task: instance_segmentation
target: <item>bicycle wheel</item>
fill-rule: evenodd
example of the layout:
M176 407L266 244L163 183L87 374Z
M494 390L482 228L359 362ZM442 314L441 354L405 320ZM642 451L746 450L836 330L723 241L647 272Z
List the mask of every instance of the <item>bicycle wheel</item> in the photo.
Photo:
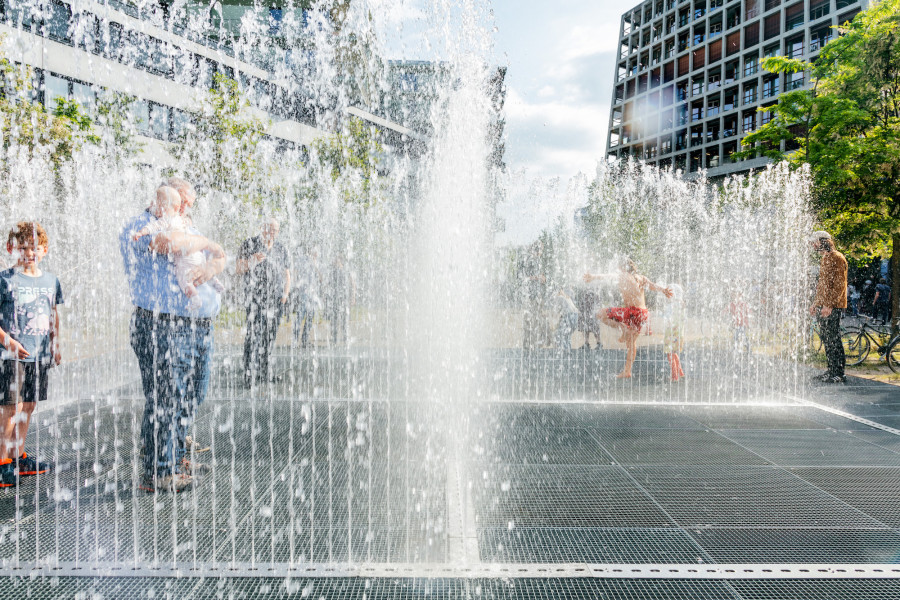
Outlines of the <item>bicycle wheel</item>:
M842 334L841 341L844 349L846 360L846 364L852 366L858 365L865 361L870 351L870 342L867 336L861 331L849 330Z
M891 342L886 352L886 360L891 370L896 373L900 373L900 335L893 340Z

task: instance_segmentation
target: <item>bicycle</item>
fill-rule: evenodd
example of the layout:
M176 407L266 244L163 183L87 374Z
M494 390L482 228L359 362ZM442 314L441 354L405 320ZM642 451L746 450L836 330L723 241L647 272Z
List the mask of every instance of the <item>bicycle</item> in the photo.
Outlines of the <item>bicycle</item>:
M825 351L821 333L817 319L812 319L810 329L810 342L812 349L815 354L821 354ZM840 325L841 340L845 350L845 355L850 350L849 345L855 340L859 330L854 326L849 326L845 327L842 321Z
M847 364L851 366L859 365L867 359L873 344L880 357L885 360L892 371L900 373L900 334L890 338L890 330L883 330L864 322L860 327L848 330L850 337L845 343L844 335L841 340L844 345ZM883 338L889 338L885 343L880 343Z

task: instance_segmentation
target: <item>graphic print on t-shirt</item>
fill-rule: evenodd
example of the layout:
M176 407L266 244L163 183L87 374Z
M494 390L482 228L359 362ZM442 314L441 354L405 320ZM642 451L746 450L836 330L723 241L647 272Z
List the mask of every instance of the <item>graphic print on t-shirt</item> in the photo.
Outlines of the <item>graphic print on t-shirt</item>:
M49 339L51 331L52 312L54 307L63 302L61 287L56 277L47 271L36 277L27 276L12 269L0 272L0 326L24 346L30 356L24 360L28 362L50 358Z

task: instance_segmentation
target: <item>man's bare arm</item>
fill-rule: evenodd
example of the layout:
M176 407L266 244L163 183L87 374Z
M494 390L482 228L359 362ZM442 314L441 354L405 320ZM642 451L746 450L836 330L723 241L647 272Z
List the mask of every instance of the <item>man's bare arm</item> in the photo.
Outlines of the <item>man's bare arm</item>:
M210 241L206 249L209 255L204 266L192 269L189 273L189 278L197 286L202 285L223 271L226 264L226 255L222 247L218 244Z
M212 245L218 246L203 236L183 233L184 232L164 232L156 235L150 243L150 248L157 253L169 255L180 254L186 255L205 250L209 250Z

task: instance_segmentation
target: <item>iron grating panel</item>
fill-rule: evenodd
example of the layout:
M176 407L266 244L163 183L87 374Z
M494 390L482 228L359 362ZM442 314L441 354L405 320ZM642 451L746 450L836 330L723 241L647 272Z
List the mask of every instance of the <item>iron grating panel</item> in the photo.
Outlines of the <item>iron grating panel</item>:
M799 415L796 407L768 406L741 407L737 406L687 406L682 409L682 414L696 420L704 426L714 430L727 429L792 430L817 429L825 429L824 425L811 419Z
M778 465L785 466L885 466L900 467L900 455L845 433L831 430L819 431L746 431L732 430L719 432L724 436Z
M515 429L504 427L493 427L484 429L473 436L475 440L471 447L472 460L481 463L504 463L522 465L609 465L614 462L594 435L586 429L576 428L525 428Z
M892 527L900 527L900 469L885 467L857 467L853 468L799 468L791 469L792 473L818 487L849 505Z
M759 467L664 467L642 466L627 468L635 479L665 510L680 525L686 528L709 527L790 527L875 528L884 527L881 523L779 468Z
M618 430L597 430L596 434L605 449L619 464L628 465L712 465L719 464L731 466L740 465L767 465L767 461L716 432L705 431L662 429L640 429L625 428Z
M528 528L517 527L512 529L505 528L479 529L479 544L481 561L493 563L581 563L654 564L676 563L693 564L712 561L686 532L681 530L642 528Z
M731 584L741 600L895 600L900 597L900 580L862 579L853 580L829 580L825 581L803 580L732 581Z
M711 558L720 563L756 563L817 564L886 564L900 562L900 534L890 531L839 529L710 529L687 531Z
M656 527L673 525L667 517L639 487L635 485L624 471L617 467L502 466L481 472L482 477L476 480L473 492L477 523L483 527L576 527Z

